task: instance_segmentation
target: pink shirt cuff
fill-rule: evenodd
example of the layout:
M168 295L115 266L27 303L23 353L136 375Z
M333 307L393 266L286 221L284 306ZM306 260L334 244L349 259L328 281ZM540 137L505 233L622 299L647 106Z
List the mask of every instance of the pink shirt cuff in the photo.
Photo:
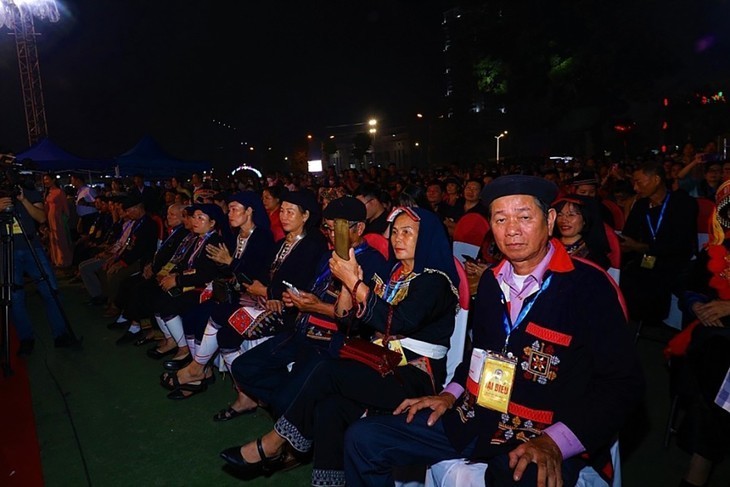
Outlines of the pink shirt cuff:
M452 394L457 400L462 395L464 391L464 387L455 382L451 382L444 388L442 392L446 392Z
M558 422L546 428L543 432L549 435L551 439L555 442L561 451L564 460L565 459L572 457L585 451L585 448L582 444L569 428L561 422Z

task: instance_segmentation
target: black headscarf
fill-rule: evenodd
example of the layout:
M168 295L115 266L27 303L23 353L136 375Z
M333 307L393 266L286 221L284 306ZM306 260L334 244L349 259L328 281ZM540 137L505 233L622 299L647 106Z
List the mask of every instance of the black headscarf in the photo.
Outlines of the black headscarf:
M391 227L395 219L403 213L408 214L414 221L418 220L420 224L415 252L414 272L419 273L426 271L441 273L449 279L453 291L458 298L458 288L460 281L456 270L452 248L443 225L437 215L430 211L419 207L399 207L394 209L388 217ZM397 261L391 242L389 240L389 264L393 267Z

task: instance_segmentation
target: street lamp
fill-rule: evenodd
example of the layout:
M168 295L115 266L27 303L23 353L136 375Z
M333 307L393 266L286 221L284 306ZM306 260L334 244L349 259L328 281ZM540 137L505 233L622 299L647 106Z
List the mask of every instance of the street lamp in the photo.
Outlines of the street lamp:
M496 160L497 164L499 164L500 156L500 139L508 134L506 130L499 134L499 135L495 136L496 142Z
M371 141L373 151L372 160L374 166L376 162L376 146L375 142L377 131L377 125L378 121L375 119L369 119L368 122L368 126L370 127L368 131L372 138L372 143Z

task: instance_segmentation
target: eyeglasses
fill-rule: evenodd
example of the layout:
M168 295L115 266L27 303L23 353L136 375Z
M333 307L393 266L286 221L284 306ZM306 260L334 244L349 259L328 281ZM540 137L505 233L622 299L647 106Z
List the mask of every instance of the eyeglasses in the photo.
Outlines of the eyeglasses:
M196 219L199 221L206 222L204 221L209 221L210 219L207 215L201 214L197 215L193 215L192 218Z

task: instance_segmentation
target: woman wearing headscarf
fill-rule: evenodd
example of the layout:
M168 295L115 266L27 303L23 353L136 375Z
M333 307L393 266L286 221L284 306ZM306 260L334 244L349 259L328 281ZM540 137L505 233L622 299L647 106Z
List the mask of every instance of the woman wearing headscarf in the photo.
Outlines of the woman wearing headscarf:
M241 282L242 288L246 291L237 305L216 307L211 314L211 323L219 328L217 335L218 345L225 364L230 371L233 362L238 356L267 338L294 326L296 312L283 306L282 296L287 287L286 282L300 289L309 289L317 270L317 265L327 248L327 244L319 228L321 213L314 194L306 189L294 192L284 191L281 203L280 219L286 236L278 242L269 258L261 261L267 265L263 277L251 276L252 283ZM241 414L241 410L231 406L223 409L213 417L215 421L226 421ZM237 400L242 400L240 392Z
M551 206L558 212L554 229L554 236L558 238L571 256L584 258L595 263L604 269L608 269L611 265L608 256L610 250L603 221L600 214L599 204L594 198L578 195L570 195L559 199Z
M720 462L730 451L726 439L730 432L730 406L727 399L728 384L727 379L730 374L730 181L726 181L717 189L715 197L716 209L710 222L710 238L707 245L700 253L688 287L692 290L685 293L681 302L685 315L696 319L670 340L664 354L671 359L673 387L683 399L685 414L678 429L677 444L692 456L680 486L695 486L708 485L713 466ZM723 389L725 400L721 400Z
M194 306L208 298L203 292L213 279L224 275L225 267L211 259L204 250L208 244L216 245L230 240L230 229L227 219L218 205L212 204L196 204L191 206L192 212L192 232L196 237L191 249L179 263L164 277L160 279L159 284L161 291L154 304L155 318L166 339L156 347L149 349L147 353L151 358L159 359L173 354L173 358L163 364L169 369L177 369L191 361L190 349L186 343L181 315Z
M209 319L214 314L228 316L238 308L241 295L245 292L243 285L252 283L254 279L261 280L267 278L268 268L274 243L268 216L258 195L252 191L244 191L231 195L228 199L228 218L231 228L237 231L235 245L232 250L222 242L206 244L205 251L208 257L215 262L226 267L231 287L238 290L232 298L232 302L216 302L214 298L194 307L183 315L183 325L186 341L194 359L190 363L179 370L164 373L161 379L163 387L174 391L167 396L173 399L184 399L206 389L205 380L212 381L213 373L207 366L209 361L218 349L218 332L222 326Z
M401 351L402 359L394 374L384 375L359 362L350 360L333 360L320 363L313 371L294 402L276 422L273 430L258 439L243 446L226 449L221 454L222 458L239 470L250 474L274 471L287 466L287 444L298 453L307 453L316 445L311 485L345 486L343 459L344 434L348 426L365 414L392 412L404 399L422 394L437 394L446 376L446 357L458 306L458 278L447 236L437 216L423 208L397 208L391 213L389 253L391 266L389 275L380 276L376 273L368 286L362 282L362 273L351 249L348 261L333 254L330 264L333 275L342 282L343 288L336 305L336 313L342 321L341 326L366 325L378 331L373 338L381 338L389 327L392 339L388 347Z

